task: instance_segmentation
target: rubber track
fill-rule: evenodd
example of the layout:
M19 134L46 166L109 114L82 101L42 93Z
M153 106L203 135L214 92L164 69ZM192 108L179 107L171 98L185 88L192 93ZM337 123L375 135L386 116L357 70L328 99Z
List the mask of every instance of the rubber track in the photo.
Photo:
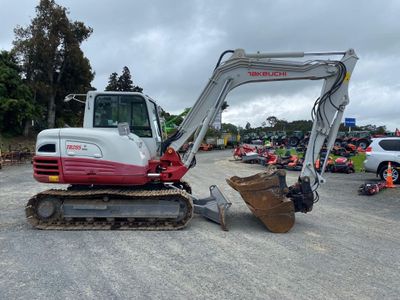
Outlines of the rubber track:
M185 191L173 189L147 190L113 189L70 190L63 190L51 189L37 194L30 199L27 204L25 210L27 219L30 224L37 229L52 230L111 230L115 229L122 230L177 230L185 227L192 217L193 213L193 204L190 196ZM126 219L109 219L101 218L85 219L83 218L68 220L62 218L54 219L50 219L45 221L38 218L35 207L41 199L49 196L56 197L62 202L65 199L85 198L89 201L92 199L101 199L106 196L111 197L116 197L146 199L163 197L165 199L166 197L175 200L179 198L185 201L188 207L188 213L183 219L177 222L173 220L164 219L162 220L153 219L145 221L142 219L138 221L129 221Z

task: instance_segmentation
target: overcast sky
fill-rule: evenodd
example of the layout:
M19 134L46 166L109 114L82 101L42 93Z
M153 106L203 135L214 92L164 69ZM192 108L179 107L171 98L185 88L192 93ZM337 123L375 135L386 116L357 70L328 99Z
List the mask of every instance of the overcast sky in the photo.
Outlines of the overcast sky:
M358 125L374 124L386 125L391 131L400 126L400 27L400 1L345 1L337 0L313 1L309 0L299 1L268 0L262 1L200 1L178 0L174 1L84 0L57 0L58 4L70 9L70 20L78 20L93 28L93 35L81 46L96 74L92 85L99 90L104 90L111 72L120 72L124 66L129 66L135 84L144 88L144 92L154 98L166 110L173 113L179 113L194 103L207 82L221 52L228 49L244 48L246 52L293 51L327 51L354 48L359 58L350 83L350 101L344 117L356 117ZM252 84L240 87L229 94L227 100L230 106L223 115L223 121L243 126L249 121L252 126L259 126L269 116L273 115L285 120L309 119L313 102L319 95L322 81L303 81L299 82L264 83ZM13 29L16 25L27 26L35 15L35 7L39 1L17 0L0 0L0 50L10 50L14 36Z

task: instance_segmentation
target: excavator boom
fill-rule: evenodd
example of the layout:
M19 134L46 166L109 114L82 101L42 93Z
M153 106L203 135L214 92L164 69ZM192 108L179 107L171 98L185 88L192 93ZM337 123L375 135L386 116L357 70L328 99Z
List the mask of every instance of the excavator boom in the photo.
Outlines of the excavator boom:
M318 200L317 187L324 182L323 174L325 165L321 168L321 173L316 170L315 163L324 144L328 147L327 158L334 143L345 108L349 102L348 91L348 83L358 58L352 48L346 51L320 52L309 52L265 53L246 54L243 49L225 51L218 62L212 76L195 104L174 136L167 140L165 146L178 150L191 135L195 135L194 142L183 162L186 167L190 167L209 126L213 121L227 95L233 89L246 83L296 80L323 80L323 84L320 97L315 101L312 111L313 125L302 169L297 183L289 188L286 186L285 177L281 172L269 172L246 178L233 177L227 180L228 184L240 193L252 212L259 217L272 232L286 232L294 225L294 213L298 211L306 213L312 210L313 203ZM304 61L297 61L292 59L301 58L307 56L337 56L341 56L340 60L324 59L317 59ZM231 57L221 64L222 56L228 53L232 53ZM293 60L283 60L289 57Z

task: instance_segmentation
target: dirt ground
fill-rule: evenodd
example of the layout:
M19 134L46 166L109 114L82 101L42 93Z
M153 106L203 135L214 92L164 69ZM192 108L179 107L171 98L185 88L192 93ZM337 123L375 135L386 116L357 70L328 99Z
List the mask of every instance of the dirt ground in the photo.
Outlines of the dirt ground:
M400 292L400 188L383 191L377 195L369 197L356 195L358 186L367 180L377 180L373 174L326 174L327 183L320 188L320 200L309 214L296 214L296 224L290 232L285 234L271 234L250 212L239 195L225 183L225 178L235 175L246 176L264 170L262 166L245 164L232 160L231 151L214 151L207 153L199 153L197 166L184 178L192 185L195 196L207 196L209 185L216 184L233 203L228 215L228 232L224 232L216 225L196 215L186 229L172 232L117 231L42 231L32 229L25 220L24 205L32 195L49 187L35 182L32 177L31 165L8 166L0 171L0 299L194 299L398 299ZM300 172L288 172L287 178L288 184L294 183Z

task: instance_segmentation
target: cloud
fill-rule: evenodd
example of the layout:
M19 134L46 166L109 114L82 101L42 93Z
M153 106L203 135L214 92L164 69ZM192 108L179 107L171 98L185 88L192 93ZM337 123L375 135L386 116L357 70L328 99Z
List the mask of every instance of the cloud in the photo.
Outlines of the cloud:
M310 89L301 91L301 92L293 94L289 96L284 94L262 95L254 99L239 102L237 105L230 105L227 110L223 114L223 122L232 123L244 127L247 121L254 127L261 126L262 122L266 121L267 117L271 116L275 116L279 119L290 121L304 119L311 119L311 109L320 92L315 86Z
M400 69L400 41L398 37L400 2L393 0L384 2L373 0L362 6L358 1L335 0L319 1L269 1L255 0L246 2L240 1L187 1L181 0L169 1L87 0L83 1L57 0L59 4L69 8L71 20L80 20L94 29L93 35L83 45L84 54L89 58L96 75L93 85L100 90L106 86L109 75L113 72L120 72L124 66L128 66L133 74L134 83L144 87L144 92L156 99L166 110L177 113L193 104L210 77L220 53L227 49L244 48L247 52L264 51L321 51L355 49L360 58L351 80L350 89L350 103L344 115L357 117L360 124L374 123L387 125L393 131L399 124L398 70ZM227 100L231 105L223 117L235 124L261 123L265 116L274 114L285 119L309 118L312 103L319 94L320 83L310 82L292 82L294 83L252 84L241 87L231 93ZM26 26L34 15L34 2L27 0L14 1L0 0L2 25L0 37L0 48L9 49L13 38L13 28L18 24Z

